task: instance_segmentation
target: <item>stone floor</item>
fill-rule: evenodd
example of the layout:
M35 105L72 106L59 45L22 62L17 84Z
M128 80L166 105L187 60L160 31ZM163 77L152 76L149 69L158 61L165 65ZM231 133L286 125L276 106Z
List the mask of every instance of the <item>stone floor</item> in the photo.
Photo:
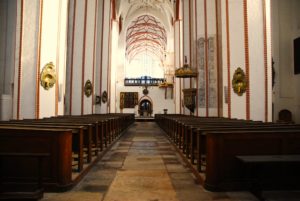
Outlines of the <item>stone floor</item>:
M191 171L178 154L157 125L153 122L137 122L129 128L125 134L106 154L92 169L78 185L69 192L61 193L45 193L44 197L41 201L209 201L213 200L222 201L253 201L257 200L253 195L247 192L220 192L218 193L205 191L202 186L197 183ZM264 192L265 197L270 201L300 200L300 192Z

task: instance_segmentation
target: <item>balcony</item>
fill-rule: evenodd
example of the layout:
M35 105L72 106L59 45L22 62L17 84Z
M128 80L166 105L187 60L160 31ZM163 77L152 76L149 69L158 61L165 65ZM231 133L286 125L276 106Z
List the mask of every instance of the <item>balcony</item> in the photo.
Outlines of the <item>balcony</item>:
M149 76L143 76L140 78L125 78L124 81L124 86L160 86L158 85L166 81L164 78L152 78Z

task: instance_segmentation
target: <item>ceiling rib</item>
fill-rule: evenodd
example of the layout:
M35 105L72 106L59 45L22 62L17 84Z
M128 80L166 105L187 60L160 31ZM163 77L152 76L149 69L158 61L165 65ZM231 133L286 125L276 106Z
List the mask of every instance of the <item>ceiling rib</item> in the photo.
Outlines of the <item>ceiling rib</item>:
M126 55L128 60L130 61L137 55L142 52L152 51L150 52L155 55L156 55L162 62L165 56L165 51L167 42L166 31L162 24L154 17L150 15L140 15L136 20L132 21L131 25L127 28L126 43Z

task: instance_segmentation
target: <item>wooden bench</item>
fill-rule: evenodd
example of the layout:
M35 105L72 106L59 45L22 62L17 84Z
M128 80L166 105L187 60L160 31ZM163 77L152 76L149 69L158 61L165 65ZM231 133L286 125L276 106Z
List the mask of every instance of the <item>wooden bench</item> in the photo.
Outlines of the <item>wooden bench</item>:
M55 191L59 190L62 191L70 189L74 184L72 180L72 129L52 128L38 128L28 127L0 126L0 154L15 153L47 154L50 156L44 158L42 165L42 177L45 188L49 191ZM23 157L15 157L13 161L10 159L2 158L2 175L8 176L17 174L21 176L28 175L35 175L38 170L36 166L36 162Z
M105 152L112 144L130 124L134 122L134 115L130 114L105 114L101 115L64 116L41 119L35 119L17 120L5 122L0 122L0 154L10 153L17 150L17 153L31 153L38 154L42 153L49 154L42 163L43 170L42 173L42 178L46 191L64 191L71 188L80 181L93 165ZM18 174L23 175L32 174L37 171L36 168L31 169L27 168L27 160L16 157L16 161L8 161L5 157L2 168L4 174L12 174L16 172L14 167L25 167ZM76 164L77 172L72 171L72 159L75 156L78 163ZM32 160L29 160L29 165L34 166ZM83 157L87 152L87 160ZM74 156L72 152L76 153Z
M271 165L273 170L267 171L272 173L267 175L278 179L278 185L280 185L280 179L286 179L287 175L293 176L297 175L300 165L300 155L236 155L236 159L241 162L244 168L244 177L251 182L252 186L248 189L260 200L265 200L262 195L262 190L264 189L263 185L263 181L265 176L264 170L270 168ZM295 171L291 173L286 173L292 169L290 169L291 165ZM277 169L274 171L274 167Z
M3 126L30 128L47 128L51 129L54 128L71 129L72 131L72 152L77 155L75 158L78 162L76 166L77 166L75 170L79 172L83 170L84 156L83 151L84 145L83 141L84 137L84 133L83 126L69 125L60 125L52 124L54 125L45 124L25 123L21 121L22 122L15 123L17 122L0 122L0 127Z
M206 132L219 131L228 131L226 132L235 131L240 131L244 132L249 131L256 131L263 130L261 131L274 130L279 130L296 129L300 129L300 125L295 125L291 126L284 124L258 124L252 125L246 124L233 124L229 125L207 125L200 128L201 127L197 128L194 132L191 133L190 151L191 155L191 163L194 164L194 159L196 159L197 169L199 172L203 172L205 170L201 169L202 165L203 156L206 154L207 143L206 138Z
M243 177L243 169L236 157L238 155L300 155L300 128L290 129L282 129L282 130L275 128L276 129L264 130L258 130L210 131L206 132L206 166L204 187L209 190L216 191L241 190L245 190L249 189L249 182L245 181ZM288 175L290 180L286 182L282 181L279 182L277 177L271 177L266 186L266 188L275 189L286 189L299 188L299 176L298 169L296 174ZM265 172L267 173L273 169L271 169Z
M43 168L42 170L43 159L50 156L49 154L45 153L0 153L0 200L38 200L42 198L43 197L44 189L42 183L42 176ZM14 182L19 184L14 184L11 190L10 186L6 186L5 182L7 182L4 177L2 168L3 158L7 158L13 160L15 160L16 157L20 158L36 158L37 162L36 164L38 172L36 180L36 187L29 187L24 182L20 176L20 179L15 171L16 175L11 175L15 178ZM26 188L22 187L21 188L21 189L16 188L16 186L23 186L24 184ZM21 180L16 180L16 178Z

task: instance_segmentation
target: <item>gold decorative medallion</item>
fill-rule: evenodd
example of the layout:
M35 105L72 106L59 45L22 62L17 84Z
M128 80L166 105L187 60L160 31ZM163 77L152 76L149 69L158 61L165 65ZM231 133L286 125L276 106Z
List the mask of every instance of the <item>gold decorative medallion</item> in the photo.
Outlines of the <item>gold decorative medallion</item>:
M91 81L89 80L87 80L84 87L84 92L87 97L90 97L93 91L93 87Z
M46 90L47 90L53 87L56 82L56 70L54 64L52 62L48 62L43 68L40 77L41 86Z
M232 83L232 87L234 91L237 95L241 96L246 92L247 86L247 82L245 74L243 70L239 67L239 69L238 67L236 71L235 69L235 72L233 76Z
M106 91L103 91L102 96L102 102L105 103L107 102L107 97L108 99L107 95L108 96Z

